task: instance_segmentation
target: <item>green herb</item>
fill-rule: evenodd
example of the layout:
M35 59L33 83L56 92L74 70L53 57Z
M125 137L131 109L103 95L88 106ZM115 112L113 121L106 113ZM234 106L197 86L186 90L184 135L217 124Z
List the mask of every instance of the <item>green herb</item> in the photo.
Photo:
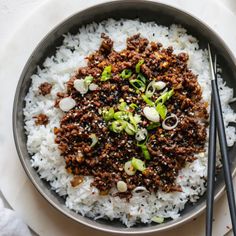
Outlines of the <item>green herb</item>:
M128 115L129 117L129 119L131 123L135 128L135 132L137 132L137 123L132 113L130 111Z
M144 59L141 60L136 64L135 69L136 73L140 73L141 65L144 63Z
M156 109L160 115L163 120L165 119L167 113L167 109L165 105L161 103L158 103L156 107Z
M147 80L143 74L139 73L137 77L138 80L140 80L145 84L146 84Z
M133 79L129 81L132 86L136 89L136 92L140 92L138 91L144 92L145 91L145 87L146 87L144 83L140 80L136 79Z
M115 112L113 117L115 118L113 119L120 120L126 120L128 117L127 112L121 111L117 111L119 112Z
M155 105L155 103L149 99L146 95L143 94L141 95L143 99L148 105L153 106Z
M132 103L128 106L132 109L135 109L139 107L134 103Z
M151 218L152 221L156 223L159 223L160 224L164 222L164 217L155 216Z
M142 143L144 144L138 144L138 145L141 149L144 156L146 160L150 160L151 159L150 154L147 148L146 144Z
M160 123L156 122L155 122L151 123L151 124L147 126L147 130L152 130L160 126Z
M133 125L127 122L126 121L125 132L130 135L134 135L136 132L137 131Z
M106 81L110 79L111 78L111 74L112 66L110 65L108 66L106 66L103 71L102 73L101 80L102 81Z
M118 109L121 111L125 111L127 107L127 103L126 102L122 102L118 105Z
M91 84L94 78L92 77L94 76L89 75L84 78L84 82L87 86Z
M136 158L132 158L131 163L133 167L137 170L141 171L141 172L145 170L146 168L145 163L141 160Z
M116 133L121 133L119 132L123 131L126 126L126 122L125 122L121 120L115 120L117 121L113 121L110 127L110 130Z
M108 110L103 110L102 112L103 118L105 121L109 121L109 120L113 119L114 115L114 110L115 109L111 108Z
M133 72L129 69L124 69L120 75L123 79L127 79L131 77L132 73Z
M155 102L156 104L161 101L162 104L166 102L167 100L171 98L171 97L174 93L174 91L172 88L171 90L164 93L159 97L157 98Z

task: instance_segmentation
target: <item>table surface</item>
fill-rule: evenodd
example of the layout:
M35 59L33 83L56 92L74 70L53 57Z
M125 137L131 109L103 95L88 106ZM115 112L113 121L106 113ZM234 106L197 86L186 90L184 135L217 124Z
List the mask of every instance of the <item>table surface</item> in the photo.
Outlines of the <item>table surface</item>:
M32 15L35 11L35 17L38 10L51 8L53 0L0 0L0 28L1 32L0 37L0 58L2 54L9 43L14 42L14 35L19 36L19 32L23 24L27 25L29 20L33 19ZM223 36L225 40L236 56L236 29L233 35L233 33L229 31L229 26L234 26L232 19L236 20L236 1L232 0L215 0L207 6L210 6L214 8L206 14L209 16L204 18L207 19L207 23L214 27L216 31ZM193 13L199 17L196 13L199 13L201 8L203 16L206 12L204 9L204 0L200 0L194 6L193 1L171 0L166 2L181 7ZM47 19L45 21L49 20L51 25L45 29L46 31L57 22L58 22L66 15L73 12L72 7L76 7L76 3L72 3L72 1L65 6L66 1L62 0L58 1L58 12L62 12L64 4L66 14L59 16L55 14L52 14L55 19ZM21 212L23 217L29 225L33 227L36 231L42 235L50 235L47 233L53 231L46 231L35 226L33 220L31 220L22 213L22 210L19 204L27 205L25 201L16 203L13 199L5 194L7 199L16 211ZM41 203L41 196L31 187L31 192L33 196L32 200L39 201L45 208L50 207L46 202ZM218 211L222 212L226 212L227 204L223 204L217 206ZM42 35L35 32L35 39L34 43L38 41ZM222 19L221 21L215 19L216 10L221 9L221 11L217 13L218 17ZM100 1L98 0L90 0L90 6ZM0 133L0 141L4 139L6 133ZM20 171L19 178L25 178L24 173ZM4 64L0 63L0 72L3 71ZM0 81L3 82L3 74L0 73ZM30 183L26 181L25 185L30 186ZM198 224L202 226L201 219ZM0 187L6 186L3 183ZM228 27L224 27L221 25L227 25ZM2 104L0 99L0 109ZM0 125L3 120L0 119ZM167 234L171 236L176 234ZM81 3L86 1L80 0ZM67 235L63 233L59 235ZM52 214L59 214L58 212ZM39 18L35 19L39 21ZM21 198L23 195L21 192ZM177 231L181 233L181 230ZM51 10L52 13L53 8Z

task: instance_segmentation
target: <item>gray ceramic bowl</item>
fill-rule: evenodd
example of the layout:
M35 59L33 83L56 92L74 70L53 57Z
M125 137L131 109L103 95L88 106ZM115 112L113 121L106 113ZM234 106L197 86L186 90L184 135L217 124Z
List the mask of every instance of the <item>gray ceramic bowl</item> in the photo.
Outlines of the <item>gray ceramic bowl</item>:
M223 41L210 29L203 23L192 16L184 12L169 6L155 2L136 0L127 0L125 1L119 1L111 2L95 6L77 13L64 21L50 32L43 39L33 52L26 64L19 80L15 96L13 115L13 127L15 142L19 157L25 170L32 182L40 193L57 209L69 217L73 220L94 228L105 231L112 232L129 234L148 233L166 230L177 226L188 221L193 220L196 216L204 211L206 204L205 205L206 195L202 196L196 204L187 204L185 208L181 213L181 217L175 220L171 220L159 225L154 224L148 225L140 224L131 228L127 228L118 221L97 220L97 221L84 217L70 210L65 207L64 200L51 190L48 183L40 179L37 173L30 165L30 156L27 151L26 144L26 136L24 132L24 118L23 114L24 98L31 84L31 75L36 72L37 65L41 65L45 58L54 54L56 47L61 45L63 39L62 35L68 32L76 33L76 29L81 26L89 23L93 21L99 22L110 17L117 19L122 18L126 18L133 19L138 17L143 21L154 21L161 25L181 24L193 35L199 39L200 47L205 48L209 42L212 46L213 50L217 52L219 64L223 70L223 77L230 87L236 87L236 66L232 54ZM220 173L216 181L215 200L224 192L224 183L222 173ZM236 145L228 151L232 162L232 174L235 172L236 162L235 154L236 152Z

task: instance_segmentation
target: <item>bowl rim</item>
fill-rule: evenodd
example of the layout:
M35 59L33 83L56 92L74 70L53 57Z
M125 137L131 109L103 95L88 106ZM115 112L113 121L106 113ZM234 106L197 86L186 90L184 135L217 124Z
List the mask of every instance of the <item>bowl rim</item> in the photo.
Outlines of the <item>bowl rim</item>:
M37 183L34 178L31 174L29 168L24 159L21 148L19 144L19 138L17 130L17 104L19 97L19 93L21 89L22 81L24 80L25 74L31 62L32 57L37 49L39 49L44 41L48 38L49 35L76 15L101 6L114 3L122 4L124 1L130 3L134 3L138 1L143 2L154 4L168 8L177 11L181 14L194 19L199 25L201 25L210 31L214 37L218 39L218 40L227 52L236 69L236 60L232 52L228 46L218 33L214 31L214 29L197 17L189 12L181 9L175 6L170 5L165 3L153 0L110 0L97 4L93 5L70 15L58 23L48 31L44 37L40 39L36 46L29 57L22 70L16 89L14 97L12 117L12 121L13 133L14 141L18 156L22 165L24 170L36 189L47 202L65 216L72 220L76 222L97 230L110 233L123 234L145 234L150 233L159 232L172 229L184 224L192 220L202 213L206 208L206 202L202 202L198 210L183 218L169 225L158 225L158 227L144 227L140 228L130 227L120 229L110 226L107 229L104 224L99 223L92 219L91 220L95 223L92 224L86 220L87 218L79 214L77 214L81 217L76 217L69 212L64 211L61 206L58 206L43 190ZM221 197L225 190L225 182L216 195L215 193L214 200L216 201ZM232 172L232 176L236 176L236 166Z

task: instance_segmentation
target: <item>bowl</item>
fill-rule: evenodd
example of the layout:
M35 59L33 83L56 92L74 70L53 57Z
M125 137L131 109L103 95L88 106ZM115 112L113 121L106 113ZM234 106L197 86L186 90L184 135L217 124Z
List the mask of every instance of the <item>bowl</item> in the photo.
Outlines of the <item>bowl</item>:
M50 189L49 183L41 179L35 170L31 165L30 156L27 151L26 142L26 137L24 129L24 117L23 113L24 99L31 84L31 75L35 73L37 69L37 65L41 65L46 58L53 55L57 47L61 45L63 40L63 34L69 32L73 34L80 26L85 25L94 21L99 22L105 19L110 18L118 19L123 18L131 19L140 18L141 22L154 21L159 24L168 26L174 23L180 24L187 29L189 33L199 39L200 48L206 48L207 44L210 43L214 52L217 52L219 65L223 70L223 78L230 87L236 87L236 65L232 54L223 41L214 31L193 16L173 7L158 2L134 0L128 0L124 1L113 1L104 3L79 12L73 15L61 23L45 36L32 53L25 66L19 80L15 95L13 114L13 128L15 143L20 160L27 174L34 185L37 189L48 202L65 215L75 221L96 229L116 233L133 234L157 232L173 228L194 219L198 215L203 212L206 206L206 194L201 197L195 204L187 204L180 217L175 220L171 220L159 225L154 224L146 225L141 223L128 229L117 220L111 221L100 219L95 221L69 210L64 203L64 199L58 196L55 192ZM223 193L225 187L222 170L218 175L215 187L215 200ZM236 170L236 144L228 150L231 161L232 175ZM236 111L236 105L232 108Z

